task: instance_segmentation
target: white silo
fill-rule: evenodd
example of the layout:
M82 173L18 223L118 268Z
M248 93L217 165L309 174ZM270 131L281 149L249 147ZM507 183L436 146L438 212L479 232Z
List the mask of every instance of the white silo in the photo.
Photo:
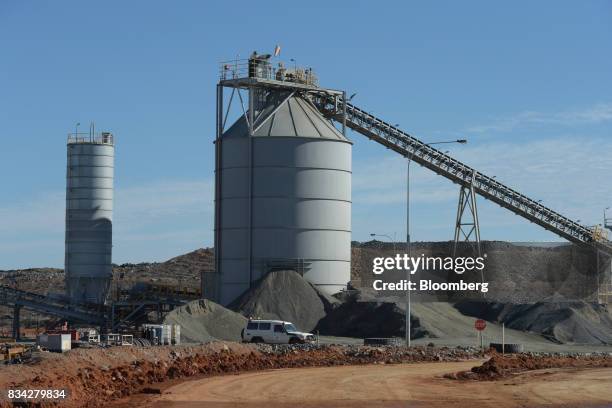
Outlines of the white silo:
M344 289L350 279L351 237L351 157L352 143L318 112L309 100L296 94L290 97L278 91L270 91L265 98L261 93L257 98L263 104L254 110L255 123L253 135L249 138L249 130L244 116L237 120L217 141L217 233L218 301L225 306L238 297L256 281L272 270L296 270L322 291L332 294Z
M72 302L80 303L84 302L101 304L105 301L112 277L112 267L111 263L112 245L113 182L114 176L114 143L112 134L104 132L96 136L93 132L89 135L75 134L69 136L67 146L66 226L65 247L65 273L66 293Z

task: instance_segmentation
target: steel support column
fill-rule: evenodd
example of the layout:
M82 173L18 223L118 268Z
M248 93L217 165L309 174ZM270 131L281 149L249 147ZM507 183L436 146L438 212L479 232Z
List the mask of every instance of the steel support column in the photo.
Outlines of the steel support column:
M452 256L456 258L458 242L462 242L471 243L474 250L474 255L478 257L482 257L481 247L479 223L474 184L475 173L473 173L471 182L460 186L460 190L454 237ZM467 211L469 219L464 220Z
M248 107L248 128L249 132L248 143L248 209L248 224L249 228L248 241L248 256L249 278L249 289L253 281L253 261L252 257L253 251L252 217L253 209L253 201L252 197L253 185L253 149L252 145L253 143L255 108L255 90L253 87L249 87L248 92L249 90L248 98L249 96Z
M20 340L20 312L22 307L23 306L15 304L13 308L13 322L12 328L13 334L13 338L17 340Z
M596 247L596 270L598 287L597 285L597 302L601 304L609 304L612 297L612 254Z

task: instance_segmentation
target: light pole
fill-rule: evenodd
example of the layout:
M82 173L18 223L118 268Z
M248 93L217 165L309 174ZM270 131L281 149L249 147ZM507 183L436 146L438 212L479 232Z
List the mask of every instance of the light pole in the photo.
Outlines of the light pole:
M408 156L407 169L406 201L406 247L408 258L411 258L411 247L410 224L410 165L415 154L425 147L433 145L455 143L464 144L468 143L466 139L458 139L456 140L425 143L415 150ZM406 270L408 285L406 293L406 301L407 305L405 313L405 340L407 348L411 346L411 324L410 320L411 310L411 271L407 269Z
M393 239L388 235L384 234L380 234L372 233L369 235L372 237L380 236L378 237L384 237L388 239L393 245L393 249L395 252L396 248L396 243L395 239Z
M77 122L75 126L75 138L78 138L78 127L80 126L80 122Z
M608 221L606 213L611 207L606 207L603 212L603 224L604 228L608 227Z

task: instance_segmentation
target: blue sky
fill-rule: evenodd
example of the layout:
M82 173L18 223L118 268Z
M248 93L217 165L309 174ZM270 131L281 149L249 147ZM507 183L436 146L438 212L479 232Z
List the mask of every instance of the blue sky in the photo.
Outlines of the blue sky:
M602 209L612 204L612 3L605 1L553 1L497 3L485 1L379 2L340 1L278 2L237 2L161 1L0 1L0 116L2 193L0 203L0 269L36 266L63 266L65 138L78 122L113 131L116 136L116 190L114 232L114 262L159 261L212 243L213 153L215 87L218 61L257 50L270 52L277 43L282 46L282 57L316 68L323 85L358 93L353 102L427 141L466 137L469 145L448 147L457 158L567 215L588 224L601 223ZM367 240L371 232L404 237L405 162L395 154L356 134L350 135L354 142L353 211L353 240ZM415 165L413 175L413 240L451 240L458 190L453 184ZM481 238L518 241L555 241L558 237L480 199Z

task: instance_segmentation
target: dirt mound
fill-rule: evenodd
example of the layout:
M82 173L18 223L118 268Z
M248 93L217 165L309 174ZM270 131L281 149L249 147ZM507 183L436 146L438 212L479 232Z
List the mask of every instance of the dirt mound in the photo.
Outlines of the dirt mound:
M310 331L316 327L318 322L326 315L326 309L333 308L332 300L322 297L314 287L295 271L289 270L271 272L232 304L230 308L241 313L245 316L257 318L291 321L299 330Z
M509 304L493 302L461 302L456 305L457 309L465 314L486 319L490 321L503 322L507 327L512 329L537 333L552 341L561 343L602 344L612 344L612 314L606 306L582 301L570 301L559 298L553 298L532 304Z
M168 314L164 320L164 324L179 324L181 327L181 341L187 343L196 343L220 340L241 341L240 333L245 326L247 319L241 315L225 308L207 299L201 299L189 303L175 309Z
M141 263L129 263L113 266L113 280L121 282L125 287L136 282L142 282L169 285L177 285L183 287L188 287L199 288L200 284L200 276L202 271L208 271L214 269L214 250L211 248L201 248L194 251L175 257L163 262Z
M254 345L209 343L205 345L190 346L141 348L137 347L120 347L104 349L73 350L63 355L50 355L36 364L6 366L0 373L0 388L5 389L48 389L67 388L70 396L61 406L70 408L77 407L107 407L111 401L139 392L158 393L156 383L182 378L205 375L209 376L279 368L337 366L341 365L405 363L410 362L457 361L483 356L473 350L441 348L363 347L322 346ZM11 406L6 400L0 399L0 407Z
M486 380L493 380L503 378L513 374L532 370L573 367L577 368L608 367L612 367L612 356L607 354L556 356L541 356L529 354L524 354L509 356L503 356L494 352L492 357L480 366L473 367L471 371L448 375L447 378Z
M349 300L334 309L321 321L317 327L321 334L335 336L364 338L369 337L405 337L405 312L394 303L388 302L381 302ZM428 333L421 325L419 319L411 315L411 338L427 337Z
M484 281L489 282L486 300L510 303L533 303L558 293L569 299L578 299L585 300L594 299L597 293L596 257L592 249L571 244L552 246L514 244L506 242L481 241L482 253L487 255L485 264ZM352 267L351 282L356 288L371 288L374 280L382 279L388 282L395 282L405 278L405 270L388 270L381 276L372 274L373 259L377 257L394 257L396 253L403 253L405 248L393 249L393 243L372 242L362 243L353 242L351 263ZM415 242L411 245L414 256L437 257L447 258L452 252L452 242ZM474 299L474 294L467 292L459 292L445 293L446 298L432 292L418 294L422 301L456 301L468 298ZM458 256L472 256L468 249L460 246L458 250ZM470 274L463 274L462 279L480 281L480 277ZM432 276L437 276L441 280L446 276L435 271L427 271ZM426 272L420 269L418 277L423 278Z

